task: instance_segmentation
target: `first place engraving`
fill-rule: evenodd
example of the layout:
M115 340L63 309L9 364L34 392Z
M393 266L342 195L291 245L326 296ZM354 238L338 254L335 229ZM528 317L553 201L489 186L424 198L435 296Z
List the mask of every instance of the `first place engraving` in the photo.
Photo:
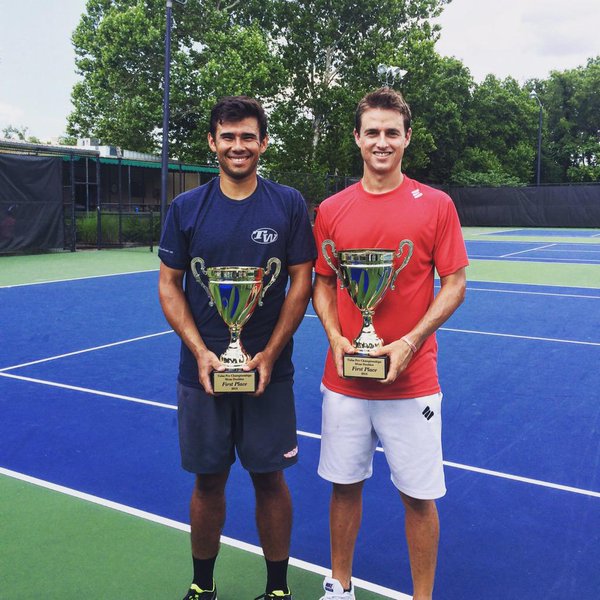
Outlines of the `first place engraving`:
M373 323L374 310L381 301L389 288L393 290L398 273L408 264L413 252L413 243L409 240L402 240L397 251L386 249L352 249L336 251L334 241L326 239L322 244L322 250L325 260L336 273L342 289L346 288L353 302L362 314L363 326L353 345L357 350L357 354L345 354L343 358L343 373L344 377L382 380L386 378L389 370L389 356L370 356L368 352L383 346L383 341L376 333ZM394 258L400 258L404 256L401 266L395 269ZM337 262L337 266L327 252L327 248L331 249L332 256Z
M279 275L282 261L274 257L268 260L266 269L259 267L240 266L206 267L203 258L197 257L191 261L191 269L194 277L207 293L210 306L215 306L219 314L229 328L230 334L230 341L226 351L218 358L226 367L226 371L214 371L210 374L214 393L233 393L238 392L255 393L258 383L258 371L254 370L244 370L244 366L252 359L243 347L240 338L242 328L249 319L257 306L261 306L263 297ZM270 273L271 278L265 287L262 279ZM208 279L208 287L203 281L202 274Z

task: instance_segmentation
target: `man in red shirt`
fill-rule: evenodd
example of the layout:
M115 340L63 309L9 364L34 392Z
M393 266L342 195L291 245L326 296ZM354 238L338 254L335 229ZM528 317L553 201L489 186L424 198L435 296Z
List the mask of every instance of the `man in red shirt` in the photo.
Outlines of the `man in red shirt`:
M466 288L465 268L468 262L457 213L451 199L442 192L409 179L401 171L402 158L411 136L410 109L399 92L383 87L361 99L356 112L354 136L364 162L363 180L324 201L320 206L314 230L319 252L312 301L330 342L322 384L323 400L322 438L319 474L333 483L330 512L332 578L325 578L323 600L354 600L351 578L353 553L361 519L363 483L372 474L372 460L378 438L384 448L394 485L398 488L405 510L406 532L415 600L432 599L439 533L439 524L435 500L445 494L441 444L441 393L437 372L437 346L435 332L463 302ZM363 317L345 289L340 289L336 275L323 256L322 241L332 239L337 250L368 248L397 249L404 238L414 245L413 255L375 311L374 326L384 345L370 353L389 358L388 376L382 381L343 377L343 355L357 352L350 342L360 331ZM434 297L434 270L440 276L441 290Z

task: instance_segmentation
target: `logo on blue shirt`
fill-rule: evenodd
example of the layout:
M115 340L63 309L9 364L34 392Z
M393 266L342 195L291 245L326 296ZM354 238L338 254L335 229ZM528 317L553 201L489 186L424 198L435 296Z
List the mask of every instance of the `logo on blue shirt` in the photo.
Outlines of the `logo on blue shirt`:
M273 229L268 227L265 227L254 230L251 235L251 239L255 242L261 244L270 244L274 242L278 239L278 233Z

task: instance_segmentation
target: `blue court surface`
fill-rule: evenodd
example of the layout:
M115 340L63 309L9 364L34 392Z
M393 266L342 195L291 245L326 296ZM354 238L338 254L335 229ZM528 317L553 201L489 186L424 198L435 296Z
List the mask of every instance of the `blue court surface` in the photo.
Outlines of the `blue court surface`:
M506 241L476 240L467 240L466 244L470 259L540 262L581 264L600 264L600 243L581 243Z
M478 282L470 284L466 302L438 334L440 353L439 370L444 392L444 438L448 494L438 502L442 527L435 598L441 600L593 600L600 595L600 289L569 288ZM187 524L188 504L193 478L179 468L175 403L175 386L179 341L163 318L157 299L157 272L142 273L1 288L2 340L0 347L0 466L9 469ZM296 335L295 353L300 463L286 472L295 504L292 557L329 568L328 504L330 488L316 473L319 449L320 403L319 384L327 341L311 306ZM411 587L400 500L391 483L383 452L376 452L373 478L365 486L364 517L356 551L354 574L358 578L407 594ZM224 535L258 546L253 517L254 501L247 474L235 466L228 488L229 513Z
M477 234L484 236L534 236L570 237L589 238L600 238L600 231L597 229L553 229L531 228L523 229L509 229L494 231L488 231Z

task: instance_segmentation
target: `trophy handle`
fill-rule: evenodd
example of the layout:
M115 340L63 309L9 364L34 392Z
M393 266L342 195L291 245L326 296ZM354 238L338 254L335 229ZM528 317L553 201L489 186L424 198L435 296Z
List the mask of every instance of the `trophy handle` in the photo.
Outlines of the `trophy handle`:
M196 264L200 264L200 270L206 277L207 274L204 261L201 257L197 257L192 259L190 268L196 281L200 284L207 294L209 299L209 306L214 306L214 302L209 290L207 286L206 286L196 268Z
M408 247L408 251L401 265L395 272L392 279L390 287L393 291L395 288L395 282L398 275L402 269L406 267L412 256L414 247L412 241L405 239L400 242L398 250L394 255L398 258L402 257L404 247Z
M264 305L262 301L267 290L270 288L277 278L280 272L281 268L281 260L275 257L273 257L268 260L264 275L270 274L272 265L275 265L275 271L272 275L267 285L263 287L263 288L258 305L260 306Z
M332 255L338 260L338 255L333 240L327 239L322 242L322 252L325 259L327 263L335 272L337 276L340 281L340 288L343 289L344 287L344 279L340 270L333 262L329 256L326 250L327 246L331 248Z

